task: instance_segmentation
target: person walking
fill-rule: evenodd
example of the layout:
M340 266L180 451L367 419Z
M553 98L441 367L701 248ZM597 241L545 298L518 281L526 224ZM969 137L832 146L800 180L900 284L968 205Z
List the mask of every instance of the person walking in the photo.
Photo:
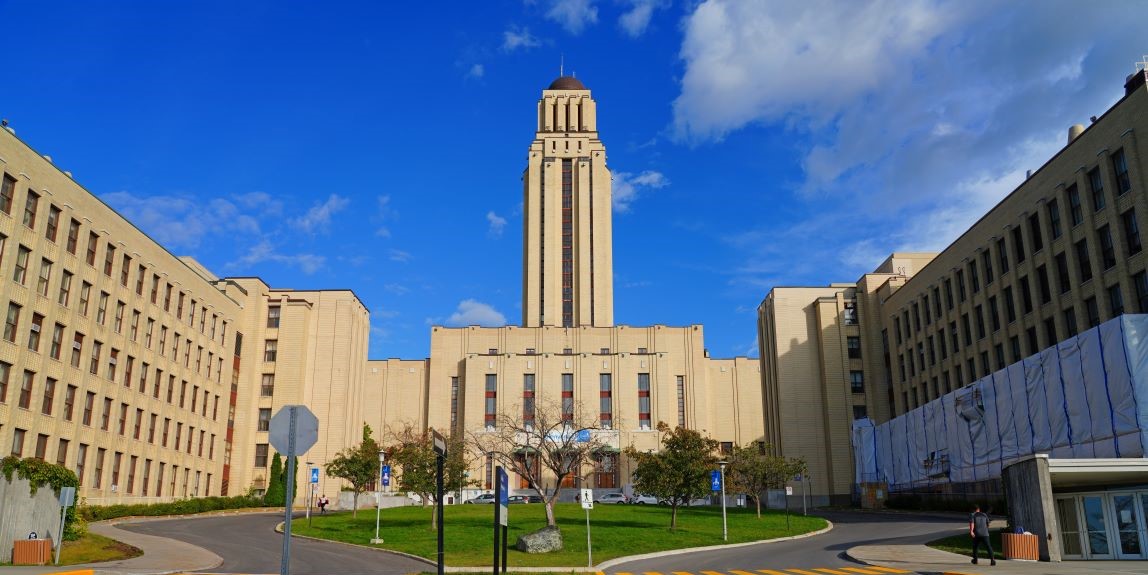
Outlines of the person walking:
M328 498L324 494L319 498L318 502L318 506L321 514L325 514L326 507L328 506L329 502Z
M970 516L969 525L969 532L973 541L972 564L978 564L978 551L981 544L986 548L988 557L992 566L996 566L995 555L990 540L989 525L990 519L989 515L981 511L979 504Z

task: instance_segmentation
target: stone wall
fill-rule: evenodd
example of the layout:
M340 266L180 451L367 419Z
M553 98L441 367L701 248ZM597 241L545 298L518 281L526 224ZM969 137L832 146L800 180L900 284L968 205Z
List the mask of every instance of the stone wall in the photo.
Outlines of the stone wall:
M1037 456L1024 459L1003 469L1002 478L1008 503L1008 514L1011 526L1022 526L1027 531L1040 537L1040 560L1045 561L1061 562L1062 554L1059 528L1057 524L1047 458Z
M37 490L36 495L32 497L30 483L14 474L11 483L0 475L0 563L11 562L14 540L26 539L33 530L40 539L50 538L55 540L60 528L60 508L56 492L50 486L42 486Z

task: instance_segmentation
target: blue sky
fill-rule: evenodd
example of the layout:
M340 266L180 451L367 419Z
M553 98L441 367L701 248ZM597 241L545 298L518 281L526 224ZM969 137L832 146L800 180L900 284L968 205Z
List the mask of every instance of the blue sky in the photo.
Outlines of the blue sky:
M6 80L0 110L22 138L175 253L193 256L219 275L259 276L275 287L353 289L372 312L371 358L427 356L430 324L518 324L521 314L521 178L541 90L557 75L561 56L599 103L599 126L614 174L615 317L618 324L704 324L712 356L756 355L754 311L771 287L855 280L894 250L940 250L1063 145L1067 127L1101 113L1121 96L1123 79L1148 50L1141 28L1148 2L1114 0L1100 3L891 0L844 1L492 0L485 2L0 2Z

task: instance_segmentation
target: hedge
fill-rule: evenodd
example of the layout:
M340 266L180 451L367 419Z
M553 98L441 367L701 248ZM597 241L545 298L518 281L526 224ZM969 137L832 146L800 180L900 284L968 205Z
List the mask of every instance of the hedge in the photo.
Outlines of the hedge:
M102 506L85 505L80 507L80 514L83 519L90 521L96 521L133 516L159 516L192 514L219 510L264 507L262 498L243 495L232 497L210 497L183 499L164 503L144 504L122 504Z

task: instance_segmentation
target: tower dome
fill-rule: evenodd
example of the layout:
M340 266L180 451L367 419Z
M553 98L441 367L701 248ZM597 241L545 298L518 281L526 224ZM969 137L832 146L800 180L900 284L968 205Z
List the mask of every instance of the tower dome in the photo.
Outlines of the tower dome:
M587 89L580 80L572 76L560 76L549 85L548 90L587 90Z

